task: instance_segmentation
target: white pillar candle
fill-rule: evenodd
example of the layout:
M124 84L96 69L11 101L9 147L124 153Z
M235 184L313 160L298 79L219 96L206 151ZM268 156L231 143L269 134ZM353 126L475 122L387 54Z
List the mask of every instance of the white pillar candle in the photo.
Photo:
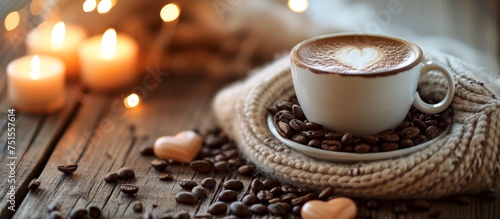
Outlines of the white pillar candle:
M95 90L115 90L127 87L133 85L138 76L137 73L137 62L139 49L137 44L134 39L126 35L122 34L117 35L115 29L109 29L101 36L95 36L84 41L79 51L81 63L81 78L83 83L88 87Z
M13 107L23 112L40 114L53 112L62 108L65 103L65 74L64 76L65 67L63 61L55 57L40 55L33 56L25 56L14 60L8 64L7 69L8 97Z
M54 25L47 25L49 24L42 25L36 28L29 33L26 41L29 54L44 54L58 57L65 62L67 78L73 79L78 78L79 67L78 48L83 40L88 36L85 30L79 26L75 25L64 24L63 22L59 22Z

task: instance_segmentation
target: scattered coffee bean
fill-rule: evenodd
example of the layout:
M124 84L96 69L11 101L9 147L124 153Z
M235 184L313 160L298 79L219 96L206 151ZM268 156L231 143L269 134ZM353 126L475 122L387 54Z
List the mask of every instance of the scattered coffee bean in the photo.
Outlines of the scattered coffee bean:
M286 138L290 137L292 133L292 131L288 124L284 122L280 121L279 121L277 125L277 129L278 133L279 134L283 137Z
M105 176L104 180L109 183L113 183L117 181L119 177L117 173L115 172L109 172L111 173L107 173Z
M214 158L216 162L219 161L226 161L228 160L226 156L225 158L225 155L221 154L217 154Z
M309 193L309 194L301 196L291 200L290 204L295 205L302 205L309 201L317 198L317 195L313 193Z
M231 190L225 190L219 193L218 200L226 202L234 201L238 199L237 198L238 194L235 191Z
M439 128L437 126L431 125L433 126L430 126L425 130L424 134L427 138L432 139L438 136L439 136L440 132Z
M87 210L83 208L76 208L78 209L74 209L70 212L69 217L72 219L84 219L87 214Z
M154 151L153 146L147 145L143 145L145 146L141 146L140 150L140 154L143 156L152 156L154 155Z
M97 218L101 217L101 209L99 207L95 206L89 206L88 209L88 216L91 218Z
M272 115L274 115L279 111L276 107L272 106L271 106L267 108L268 113Z
M310 141L309 140L306 136L300 134L296 134L292 136L291 139L291 140L301 144L306 144Z
M255 171L256 167L255 165L247 164L248 165L243 165L239 167L237 171L241 174L244 175L249 176Z
M281 186L281 191L284 193L298 193L298 191L295 186L294 186L290 184L285 184Z
M232 190L240 190L244 188L244 186L242 182L238 180L229 180L225 182L224 181L224 185L223 183L224 188Z
M321 141L317 139L313 139L309 141L307 145L311 147L318 148L322 147L321 146Z
M227 209L227 205L223 202L217 201L209 206L207 211L210 213L214 215L218 215L226 213Z
M242 218L245 218L249 216L250 214L249 207L242 202L238 201L235 202L231 203L229 209L230 207L230 211L232 214Z
M371 148L370 149L370 145L364 143L360 143L362 144L359 144L354 147L354 151L358 153L365 153L369 152Z
M406 148L411 147L415 144L414 143L412 140L408 139L403 139L401 140L400 140L398 148Z
M342 148L342 143L340 141L327 139L328 140L323 140L321 143L321 148L325 150L334 151L340 151Z
M49 204L48 208L48 212L57 211L59 211L61 209L61 205L59 204L60 203L54 202L50 204Z
M140 213L142 212L144 207L143 208L143 204L139 201L134 201L132 204L132 208L134 212Z
M273 198L269 200L268 203L270 204L275 203L282 202L282 199L280 198Z
M282 114L279 118L279 121L283 122L287 124L289 124L291 120L294 120L295 118L292 114L286 113Z
M318 195L318 199L323 200L327 200L327 198L333 195L335 191L335 188L331 186L324 188Z
M258 202L258 201L257 197L253 194L247 194L242 198L242 202L249 206L250 206Z
M468 196L460 194L453 196L453 200L457 203L464 205L469 205L473 202L472 201Z
M164 160L159 159L155 159L151 161L151 166L158 171L163 171L167 168L168 164L169 163Z
M118 173L118 177L120 180L124 180L133 179L135 177L135 173L131 168L125 167L123 167L119 169L117 173Z
M268 201L274 197L273 193L272 193L268 190L261 190L263 191L259 191L256 195L258 200L262 203L267 203Z
M276 187L281 187L281 183L275 179L271 178L267 178L262 181L263 185L264 183L264 188L268 190L272 189Z
M184 179L179 182L180 187L184 188L182 189L190 190L194 188L196 185L197 187L197 183L194 181L186 179Z
M296 194L292 193L288 193L281 196L282 201L290 203L292 200L298 197Z
M305 125L306 123L306 128L310 130L319 130L324 129L324 126L320 124L313 122L306 122Z
M34 191L38 189L41 183L41 181L39 179L35 178L33 178L30 182L28 186L28 189L32 191Z
M127 184L123 184L120 186L120 190L125 194L129 195L133 195L137 193L139 189L138 187L133 185Z
M198 198L197 196L190 192L180 191L182 192L178 192L175 196L176 201L179 203L189 205L193 205L197 203L198 202Z
M400 214L404 214L408 213L409 210L407 205L404 203L400 203L396 205L393 210L395 212L393 213Z
M274 195L272 196L277 196L281 195L282 192L281 187L276 187L274 188L270 190L269 191Z
M274 215L278 215L283 216L287 214L288 212L286 208L282 205L277 203L273 203L268 206L268 210L270 214Z
M366 203L367 208L370 210L375 210L375 211L380 209L380 206L378 201L376 200L375 200L371 199L373 200L368 200Z
M291 112L293 105L293 103L286 101L281 101L283 102L279 102L276 104L276 108L279 110L290 110Z
M417 200L413 200L411 203L412 208L419 211L428 211L430 208L431 207L429 202L425 200L419 199L415 199Z
M194 160L196 161L192 161L190 164L191 169L195 171L195 172L202 173L204 174L209 173L214 169L212 164L209 162L205 160Z
M179 212L175 214L174 217L176 219L190 219L190 214L186 212Z
M268 207L266 205L260 204L252 204L250 208L250 212L257 215L264 215L268 214Z
M52 219L62 219L64 218L60 212L58 211L52 211L51 213L50 211L49 218Z
M192 189L192 193L198 197L199 199L203 199L207 197L208 195L208 190L201 186L196 186Z
M292 211L295 215L299 215L301 214L302 206L298 205L294 206L293 205Z
M296 119L292 119L288 124L289 124L290 128L297 132L300 132L306 129L307 128L305 124L305 123L300 120Z
M174 176L170 174L163 173L163 174L158 175L158 178L163 181L172 181L174 178Z
M219 172L228 172L230 168L230 166L228 162L226 161L219 161L215 162L213 166L215 167L213 168Z
M70 174L77 170L78 166L77 164L69 164L65 165L60 165L57 167L59 171L60 171L66 174Z
M202 186L207 189L211 189L215 187L216 186L216 182L215 179L214 179L210 177L203 179L201 183Z

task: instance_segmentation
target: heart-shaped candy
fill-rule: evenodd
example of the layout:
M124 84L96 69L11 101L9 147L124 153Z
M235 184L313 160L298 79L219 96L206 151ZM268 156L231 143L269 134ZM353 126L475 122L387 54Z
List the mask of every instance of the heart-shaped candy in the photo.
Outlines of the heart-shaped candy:
M183 131L173 136L164 136L157 139L154 144L154 152L156 156L160 158L165 160L172 159L181 162L191 162L195 157L201 148L202 143L202 139L196 132L192 131Z
M304 219L352 219L356 217L357 212L357 208L355 203L351 199L343 197L335 198L327 202L322 201L318 200L313 200L308 202L303 205L301 212L301 217Z
M340 50L337 54L337 58L343 63L355 69L362 69L367 67L377 62L382 59L383 55L377 48L367 47L361 49L354 47L348 46L350 47L345 47Z

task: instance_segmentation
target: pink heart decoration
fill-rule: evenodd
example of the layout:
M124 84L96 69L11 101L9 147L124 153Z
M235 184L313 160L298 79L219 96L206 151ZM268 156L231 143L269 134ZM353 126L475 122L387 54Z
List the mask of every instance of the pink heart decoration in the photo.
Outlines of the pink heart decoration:
M202 144L202 140L200 136L196 132L192 131L183 131L173 136L164 136L157 139L154 144L154 152L157 157L165 160L172 159L176 161L183 162L187 163L192 161L196 156L201 148Z
M301 217L304 219L352 219L356 217L357 212L357 208L355 203L351 199L343 197L335 198L327 202L322 201L318 200L313 200L308 202L303 205L301 212Z

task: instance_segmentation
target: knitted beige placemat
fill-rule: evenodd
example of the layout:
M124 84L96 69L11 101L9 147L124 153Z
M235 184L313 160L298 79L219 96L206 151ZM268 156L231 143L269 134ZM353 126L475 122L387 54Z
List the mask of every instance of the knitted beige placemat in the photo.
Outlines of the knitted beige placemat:
M243 82L237 83L219 92L214 101L213 110L219 123L228 134L235 139L241 152L249 160L255 163L261 171L287 182L313 187L332 185L341 194L358 197L401 198L434 198L459 193L475 193L483 190L498 187L500 180L500 101L492 89L484 82L478 81L476 75L481 74L482 69L464 64L459 59L438 53L428 53L427 58L445 63L454 73L456 84L456 92L451 106L454 112L452 126L449 134L431 146L409 155L393 159L349 164L326 161L313 158L291 149L276 139L270 132L266 124L267 107L294 94L290 73L288 57L283 57L255 73ZM440 98L445 95L446 80L440 74L432 72L419 84L421 96Z

